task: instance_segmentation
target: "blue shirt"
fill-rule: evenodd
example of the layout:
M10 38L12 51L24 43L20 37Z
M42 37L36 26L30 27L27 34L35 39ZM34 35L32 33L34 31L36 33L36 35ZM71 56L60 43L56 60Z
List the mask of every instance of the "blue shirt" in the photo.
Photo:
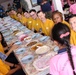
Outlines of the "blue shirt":
M40 5L43 12L46 12L51 11L51 6L49 1L46 2L48 3L46 3L42 5L41 6L42 1L43 0L37 0L37 4Z

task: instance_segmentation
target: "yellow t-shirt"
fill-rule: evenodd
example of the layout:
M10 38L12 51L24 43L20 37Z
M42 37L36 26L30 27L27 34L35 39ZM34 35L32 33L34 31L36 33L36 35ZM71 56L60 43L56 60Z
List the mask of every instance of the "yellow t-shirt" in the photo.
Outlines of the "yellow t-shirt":
M63 21L62 23L66 24L70 29L70 24L64 20Z
M51 35L51 31L54 25L53 21L48 19L47 18L46 22L41 24L42 30L42 31L45 35L50 36Z
M76 32L71 29L71 34L70 41L71 45L75 45L76 47Z
M0 52L4 53L4 49L1 43L0 44Z
M17 15L13 15L15 16L13 18L18 21L18 19Z
M31 17L27 19L27 26L29 29L33 29L32 28L33 19Z
M0 71L0 75L3 75L5 74L2 74Z
M22 24L26 24L27 20L23 15L21 20L19 20Z
M14 15L12 15L14 14L10 15L10 17L14 19Z
M37 31L39 31L41 27L41 22L39 18L38 18L34 20L33 19L32 28L33 28Z
M6 65L0 58L0 73L3 73L1 74L5 75L9 72L10 68L8 65Z

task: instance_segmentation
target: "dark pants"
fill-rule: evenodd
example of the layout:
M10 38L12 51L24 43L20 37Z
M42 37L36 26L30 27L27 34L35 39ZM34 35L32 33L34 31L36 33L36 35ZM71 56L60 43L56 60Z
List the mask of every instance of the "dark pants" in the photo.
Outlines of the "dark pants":
M15 56L13 52L7 57L6 61L10 62L11 63L18 64L18 61Z
M21 69L17 71L13 74L11 75L26 75L23 71L22 69Z

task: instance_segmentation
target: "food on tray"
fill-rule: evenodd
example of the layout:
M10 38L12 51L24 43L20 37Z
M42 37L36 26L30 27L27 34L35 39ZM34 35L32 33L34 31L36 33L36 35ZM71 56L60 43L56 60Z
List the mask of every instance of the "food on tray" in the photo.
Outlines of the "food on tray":
M41 43L37 43L31 47L31 50L35 50L39 47L43 46L43 44Z
M15 36L19 31L20 30L18 30L17 30L13 32Z
M49 63L51 56L52 55L48 54L44 56L35 60L33 63L34 67L37 69L35 70L41 71L46 69L49 68Z
M29 36L23 39L27 42L30 42L32 40L31 36Z
M30 42L25 46L31 46L37 43L37 41L35 40Z
M41 47L38 47L35 52L37 54L43 54L49 51L50 49L51 48L45 45Z
M21 41L25 40L23 39L29 36L27 35L23 34L19 36L19 40Z
M19 36L23 34L25 32L21 31L15 34L17 35L15 36Z

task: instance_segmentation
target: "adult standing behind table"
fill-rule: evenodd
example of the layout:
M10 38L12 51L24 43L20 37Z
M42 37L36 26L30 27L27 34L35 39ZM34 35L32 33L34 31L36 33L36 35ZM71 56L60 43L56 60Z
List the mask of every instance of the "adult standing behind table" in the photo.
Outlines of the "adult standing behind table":
M45 0L37 0L37 4L41 6L41 10L46 14L46 18L49 18L50 19L52 14L51 10L51 6L49 1Z
M13 4L16 8L18 10L22 9L21 8L20 0L13 0Z

